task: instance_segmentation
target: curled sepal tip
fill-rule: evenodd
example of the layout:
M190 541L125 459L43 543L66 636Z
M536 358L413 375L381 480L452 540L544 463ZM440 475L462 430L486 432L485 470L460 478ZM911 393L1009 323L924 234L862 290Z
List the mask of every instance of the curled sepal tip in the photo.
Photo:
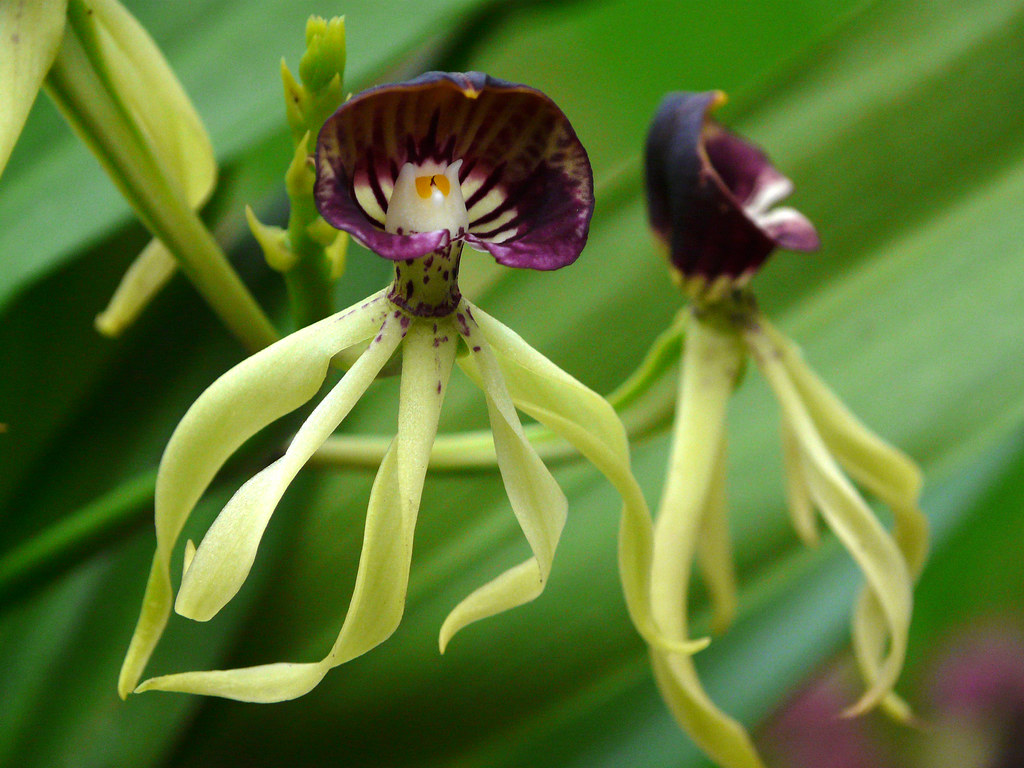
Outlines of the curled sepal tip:
M765 768L744 727L716 707L701 686L691 658L683 656L667 655L652 649L650 653L656 682L663 697L677 721L705 753L711 757L721 768Z

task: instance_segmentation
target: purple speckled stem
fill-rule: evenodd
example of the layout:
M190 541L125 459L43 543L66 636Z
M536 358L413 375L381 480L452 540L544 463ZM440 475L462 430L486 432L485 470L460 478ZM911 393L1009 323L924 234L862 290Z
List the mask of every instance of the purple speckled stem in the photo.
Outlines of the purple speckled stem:
M399 261L395 263L395 277L387 298L394 304L413 315L423 317L441 317L450 315L457 307L461 298L458 282L458 275L463 242L457 241L440 248L422 258Z

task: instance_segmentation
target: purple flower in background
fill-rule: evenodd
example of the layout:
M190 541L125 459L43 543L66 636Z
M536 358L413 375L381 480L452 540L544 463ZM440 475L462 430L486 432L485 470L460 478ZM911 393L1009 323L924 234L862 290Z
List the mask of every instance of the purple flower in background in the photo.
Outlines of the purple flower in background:
M478 72L452 73L430 72L408 82L381 86L358 94L341 107L325 124L318 138L316 200L324 219L380 255L396 261L422 257L459 240L492 254L499 264L545 270L557 269L576 261L586 241L593 207L593 179L588 157L566 116L546 95L532 88L500 80Z
M688 284L696 280L691 290L713 285L722 278L729 284L741 284L751 277L776 247L808 252L819 248L819 240L813 225L795 209L773 207L792 192L792 182L774 168L762 150L723 128L708 115L726 100L722 91L670 93L663 101L651 124L646 147L647 200L651 226L668 250L671 263Z
M708 114L726 99L720 91L668 94L653 119L646 144L645 167L649 220L660 243L667 246L671 272L692 300L663 339L675 335L684 351L666 481L655 520L651 576L651 612L659 631L675 641L689 641L688 601L692 562L699 564L711 598L714 630L725 631L737 610L737 595L726 504L726 412L732 393L741 382L748 356L765 376L781 408L783 453L790 512L796 532L810 547L818 544L820 519L828 525L864 573L865 588L857 602L853 619L853 645L868 689L845 713L859 715L878 705L903 722L913 719L909 707L893 692L907 648L914 584L927 553L928 526L920 508L921 473L915 463L860 422L806 363L798 347L764 317L747 282L776 247L813 251L820 244L814 227L800 212L775 205L791 192L794 185L772 166L762 151L713 122ZM743 727L718 708L701 687L698 673L689 657L651 651L657 683L678 722L721 768L762 768L763 764ZM886 530L850 478L890 508L894 530Z
M1024 762L1024 637L1019 628L1008 621L980 627L975 623L952 642L932 668L927 685L932 731L923 752L923 765L927 768L945 768L951 755L956 755L958 768L1015 768Z
M771 764L780 768L888 768L892 765L872 728L862 720L840 717L848 691L841 674L831 673L809 683L795 694L773 717L764 735L767 750L773 757Z

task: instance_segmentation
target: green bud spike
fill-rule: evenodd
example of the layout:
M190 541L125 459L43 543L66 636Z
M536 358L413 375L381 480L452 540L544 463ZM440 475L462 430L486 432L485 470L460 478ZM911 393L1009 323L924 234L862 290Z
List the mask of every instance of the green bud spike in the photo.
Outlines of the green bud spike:
M326 121L341 105L345 100L342 85L342 73L335 73L334 77L321 89L315 92L306 112L306 124L315 135L319 133L319 129Z
M350 240L348 233L344 232L339 232L337 236L331 244L325 248L325 253L330 269L329 277L332 282L336 282L344 273L346 267L347 255L347 251Z
M334 242L340 231L334 228L321 217L318 217L306 227L306 234L315 242L322 247L326 248Z
M306 49L299 63L300 85L282 60L282 72L288 120L296 144L308 130L315 135L326 120L344 102L343 77L346 58L346 43L344 17L336 17L328 20L312 15L306 25Z
M300 78L310 91L315 92L327 88L336 75L344 72L346 60L346 42L344 17L334 17L328 21L320 17L311 16L307 22L306 31L307 49L300 61L299 68Z

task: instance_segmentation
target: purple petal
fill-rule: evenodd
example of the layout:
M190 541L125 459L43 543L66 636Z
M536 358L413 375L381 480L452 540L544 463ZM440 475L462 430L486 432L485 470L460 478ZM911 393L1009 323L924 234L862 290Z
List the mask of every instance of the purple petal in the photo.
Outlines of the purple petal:
M673 265L687 277L700 276L710 282L722 276L741 281L755 272L776 247L811 251L819 246L818 236L809 221L795 210L770 208L792 191L792 183L774 168L760 149L715 124L707 115L725 99L720 92L674 93L665 98L651 125L646 148L646 175L649 218L656 235L666 243Z
M324 218L386 258L403 259L424 255L444 244L434 234L392 235L382 232L388 200L401 167L407 162L448 164L463 159L460 177L471 225L465 239L475 247L491 252L499 262L512 266L551 270L574 262L586 242L593 205L592 173L587 155L566 117L548 97L536 90L471 72L466 74L428 73L409 82L373 88L352 98L327 121L318 139L316 200Z

